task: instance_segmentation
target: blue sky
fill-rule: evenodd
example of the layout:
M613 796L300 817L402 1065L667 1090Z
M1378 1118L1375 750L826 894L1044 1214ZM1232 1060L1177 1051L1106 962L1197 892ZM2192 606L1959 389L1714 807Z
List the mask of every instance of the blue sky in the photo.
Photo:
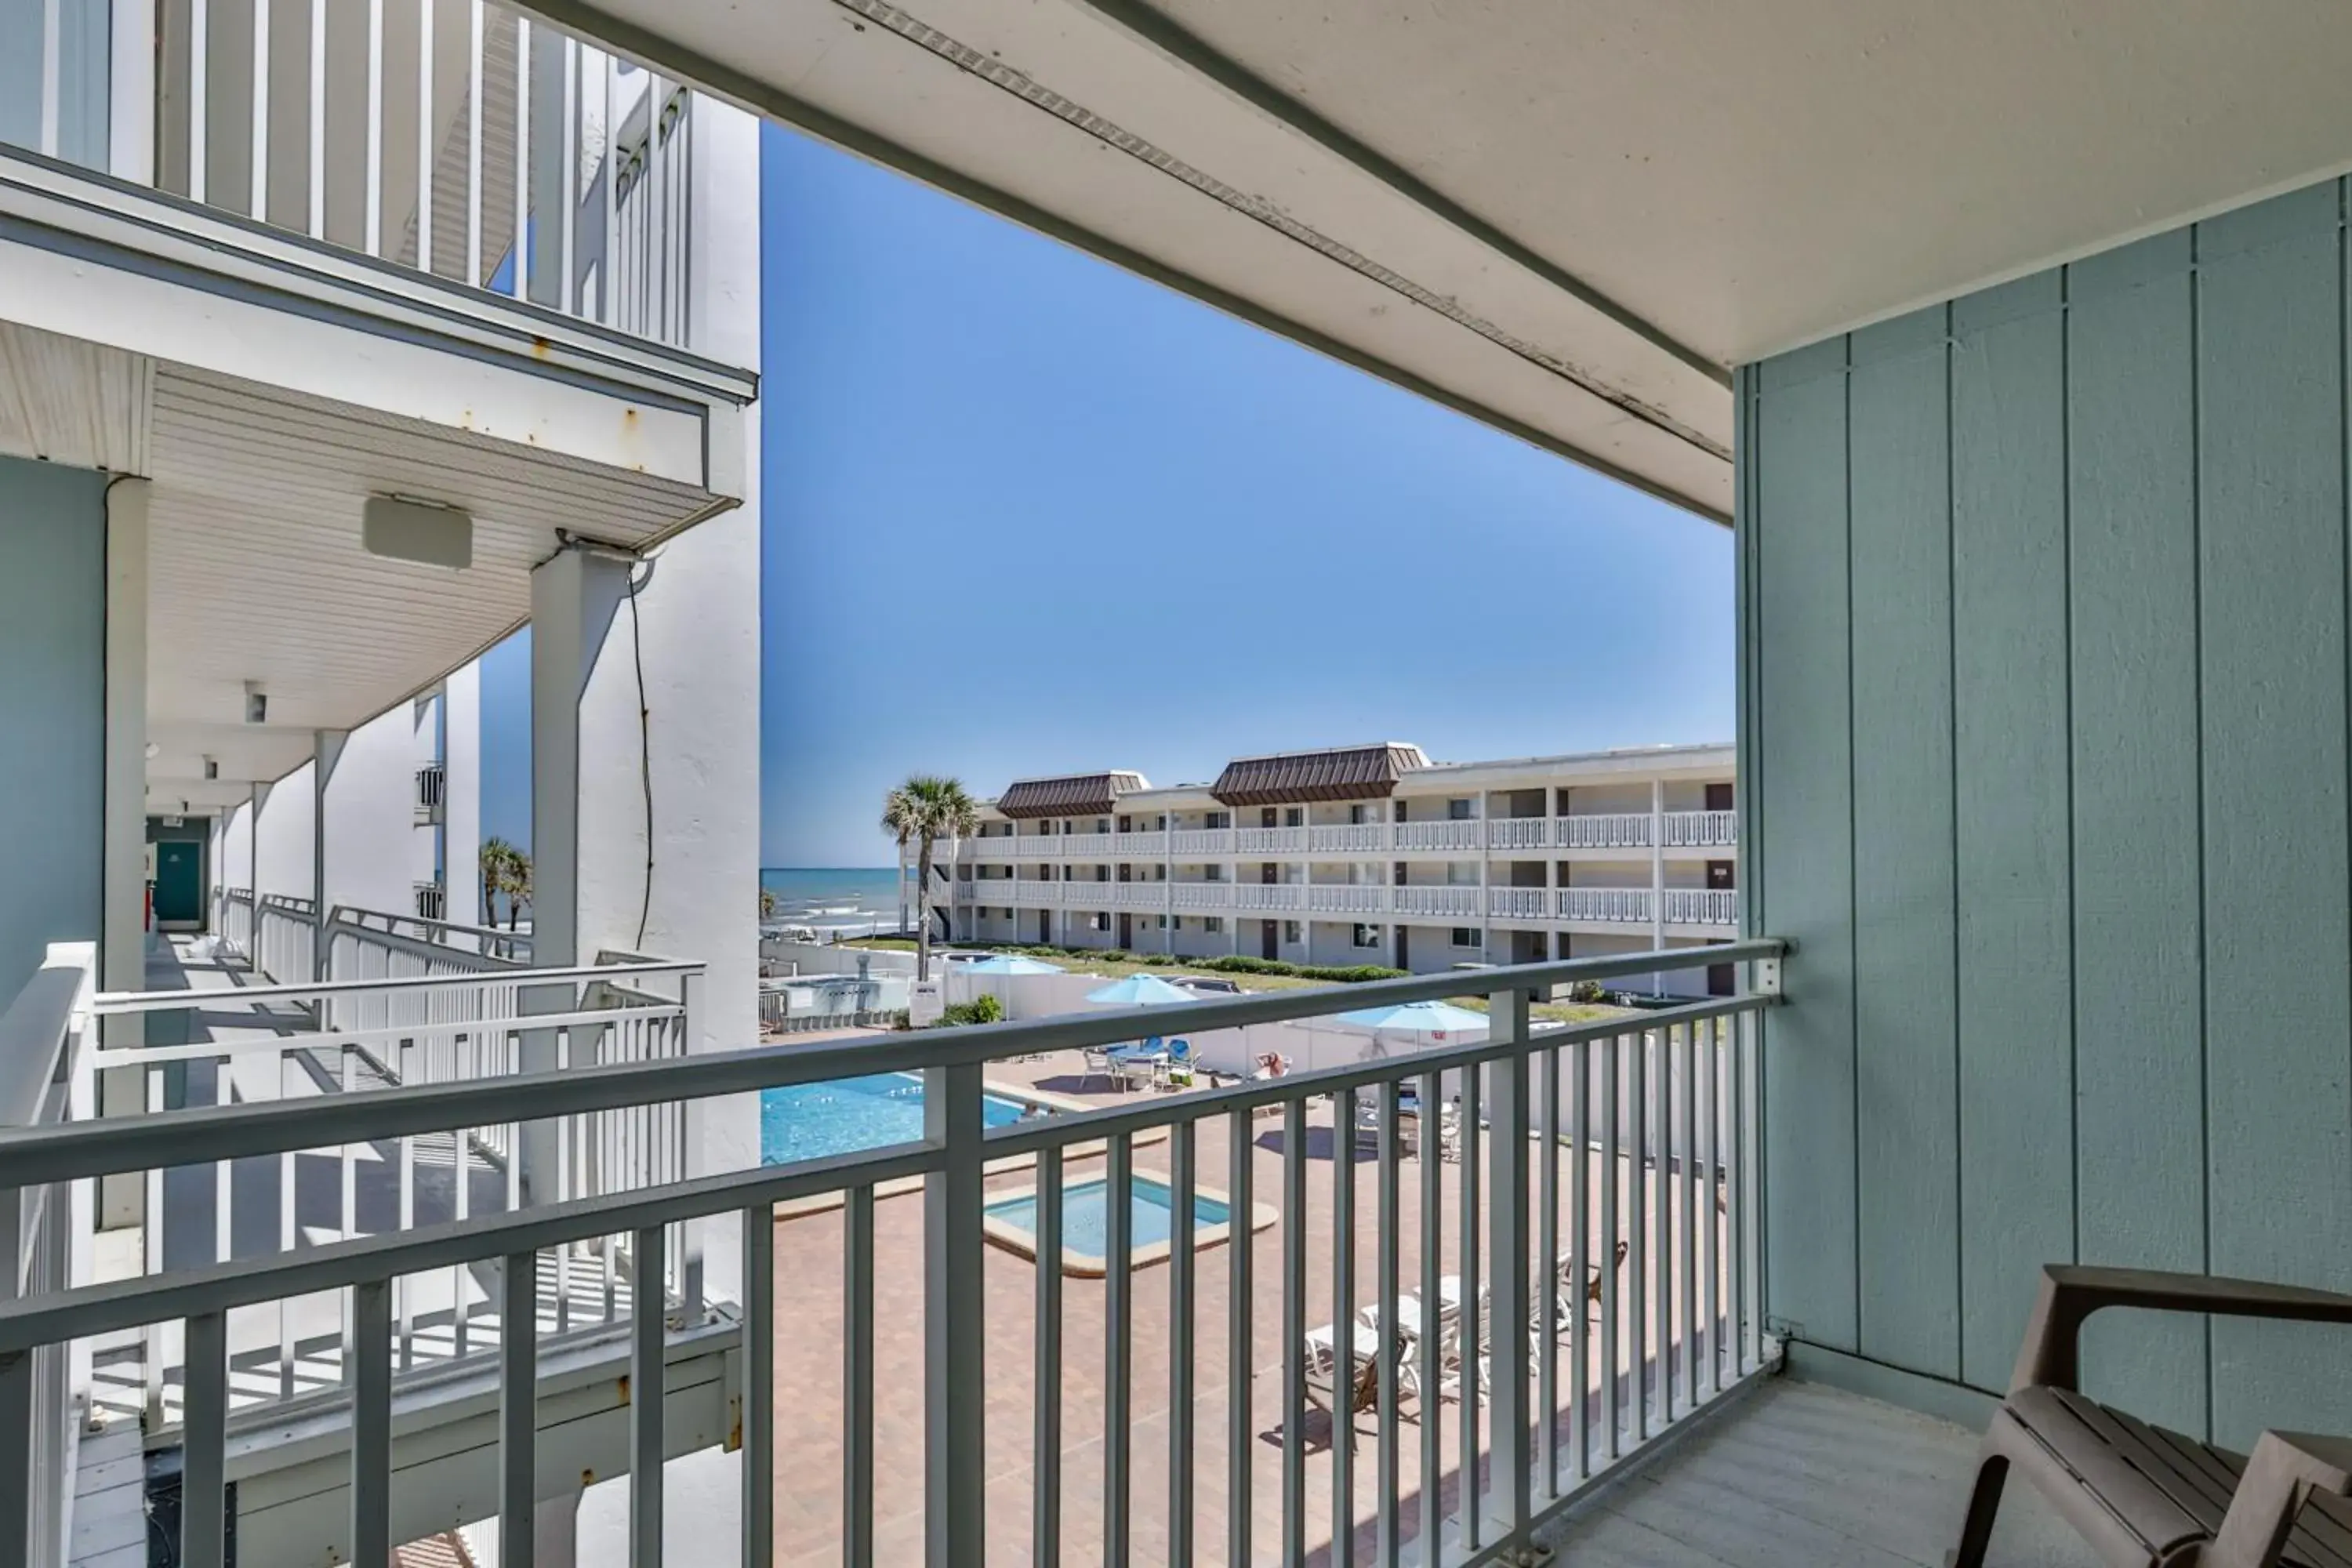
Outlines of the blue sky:
M1109 266L799 136L770 127L763 144L763 865L875 865L890 858L875 823L884 790L911 771L950 772L983 795L1023 774L1132 767L1161 784L1208 778L1232 754L1375 740L1411 740L1447 761L1731 737L1733 730L1732 556L1728 532ZM527 656L509 646L485 661L485 831L528 837Z

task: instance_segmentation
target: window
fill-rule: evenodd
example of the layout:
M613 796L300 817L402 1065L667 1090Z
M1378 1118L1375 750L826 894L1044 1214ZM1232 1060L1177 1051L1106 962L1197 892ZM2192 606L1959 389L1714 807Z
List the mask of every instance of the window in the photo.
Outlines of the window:
M1110 832L1110 822L1108 818L1097 818L1094 831L1098 834Z
M1351 946L1360 949L1378 949L1382 943L1382 931L1380 926L1356 923L1351 929Z
M1364 803L1353 803L1348 806L1348 822L1351 825L1362 825L1368 820L1367 813L1368 808Z
M1117 819L1118 823L1117 831L1123 834L1132 831L1132 816L1122 815Z
M1224 928L1224 921L1223 917L1211 916L1202 918L1202 931L1212 934L1222 933Z
M1219 829L1229 828L1232 825L1231 812L1223 810L1213 810L1204 813L1204 826L1211 829Z
M1301 922L1294 921L1286 921L1282 922L1281 940L1287 943L1297 944L1303 942L1303 927Z
M1223 868L1221 864L1210 863L1203 868L1203 880L1207 882L1220 882L1223 880Z
M1089 916L1089 928L1097 932L1107 931L1109 928L1109 915L1106 912L1097 911Z
M1168 929L1169 923L1169 917L1163 913L1154 917L1156 929L1164 930Z
M1482 946L1478 931L1475 928L1453 928L1451 934L1451 946L1459 949L1475 949Z
M1467 820L1472 818L1474 802L1468 798L1451 798L1446 802L1448 820Z
M1297 806L1284 807L1284 817L1283 826L1294 827L1303 826L1305 821L1305 812L1303 807Z

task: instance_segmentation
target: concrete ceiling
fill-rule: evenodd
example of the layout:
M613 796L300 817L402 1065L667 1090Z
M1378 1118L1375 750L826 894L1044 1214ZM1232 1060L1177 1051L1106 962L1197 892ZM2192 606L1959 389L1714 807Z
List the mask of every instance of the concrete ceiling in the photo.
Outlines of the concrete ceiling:
M1731 510L1729 366L2352 165L2352 99L2339 80L2352 47L2352 9L2328 0L2195 0L2154 9L2134 0L1788 0L1770 5L1629 0L1546 6L1516 0L1381 0L1313 6L1242 0L533 0L541 14L711 89L1717 518Z

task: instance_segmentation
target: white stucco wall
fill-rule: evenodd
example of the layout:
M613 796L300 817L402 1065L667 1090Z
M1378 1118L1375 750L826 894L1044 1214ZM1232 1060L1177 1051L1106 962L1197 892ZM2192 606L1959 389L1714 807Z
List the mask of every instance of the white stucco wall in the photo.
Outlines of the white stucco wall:
M325 888L328 903L396 914L413 913L415 722L411 704L404 702L349 733L327 784Z
M313 763L305 763L275 783L263 804L258 823L258 890L263 893L308 898L313 893Z
M447 881L448 920L460 924L484 924L479 882L481 766L480 662L473 660L447 677L444 684L443 736L447 779L443 849Z
M226 888L250 888L252 868L251 844L252 807L249 803L233 808L224 816L220 849L215 863L219 872L217 885Z

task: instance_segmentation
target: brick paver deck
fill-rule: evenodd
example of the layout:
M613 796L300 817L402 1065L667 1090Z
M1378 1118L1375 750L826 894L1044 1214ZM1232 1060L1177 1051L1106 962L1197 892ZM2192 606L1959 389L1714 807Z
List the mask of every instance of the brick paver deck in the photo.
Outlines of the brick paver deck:
M779 1563L838 1562L842 1510L842 1224L838 1209L780 1221L777 1227L776 1506ZM923 1289L920 1196L909 1194L876 1204L876 1560L917 1562L923 1539ZM988 1563L1032 1562L1035 1267L1030 1260L990 1245L975 1310L985 1316ZM1064 1279L1061 1542L1066 1563L1102 1562L1106 1309L1102 1280ZM1134 1273L1129 1556L1138 1563L1168 1560L1171 1306L1168 1268L1161 1263ZM1282 1536L1283 1238L1290 1216L1252 1235L1251 1363L1242 1385L1250 1408L1253 1560L1278 1558ZM1194 1553L1201 1563L1227 1563L1229 1249L1218 1246L1197 1254L1193 1411ZM1334 1146L1328 1103L1315 1105L1308 1130L1307 1324L1332 1321ZM1336 1498L1330 1423L1314 1411L1307 1423L1306 1536L1311 1561L1331 1561ZM1357 1418L1349 1561L1368 1559L1375 1538L1377 1417ZM1368 1154L1356 1163L1356 1306L1376 1299L1376 1165ZM1419 1410L1408 1399L1398 1422L1402 1540L1414 1538L1419 1509ZM1407 1157L1401 1168L1401 1289L1413 1292L1420 1279L1420 1161ZM1280 1208L1283 1120L1264 1114L1250 1127L1256 1201ZM1198 1173L1203 1185L1228 1186L1230 1119L1219 1115L1198 1129ZM992 1076L1076 1093L1076 1054L992 1068ZM1461 1454L1461 1406L1439 1400L1443 1500L1451 1516ZM1459 1164L1443 1163L1443 1272L1458 1272ZM1600 1223L1598 1156L1591 1169L1593 1255L1625 1229ZM1137 1149L1138 1173L1167 1173L1165 1143ZM1634 1212L1633 1167L1621 1164L1621 1215ZM1560 1246L1569 1245L1568 1173L1562 1168ZM992 1176L992 1191L1030 1184L1026 1172ZM1095 1158L1070 1162L1072 1181L1100 1172ZM1597 1332L1588 1372L1597 1384L1600 1365ZM1622 1336L1620 1368L1631 1366L1631 1335ZM1561 1345L1561 1400L1570 1379Z

